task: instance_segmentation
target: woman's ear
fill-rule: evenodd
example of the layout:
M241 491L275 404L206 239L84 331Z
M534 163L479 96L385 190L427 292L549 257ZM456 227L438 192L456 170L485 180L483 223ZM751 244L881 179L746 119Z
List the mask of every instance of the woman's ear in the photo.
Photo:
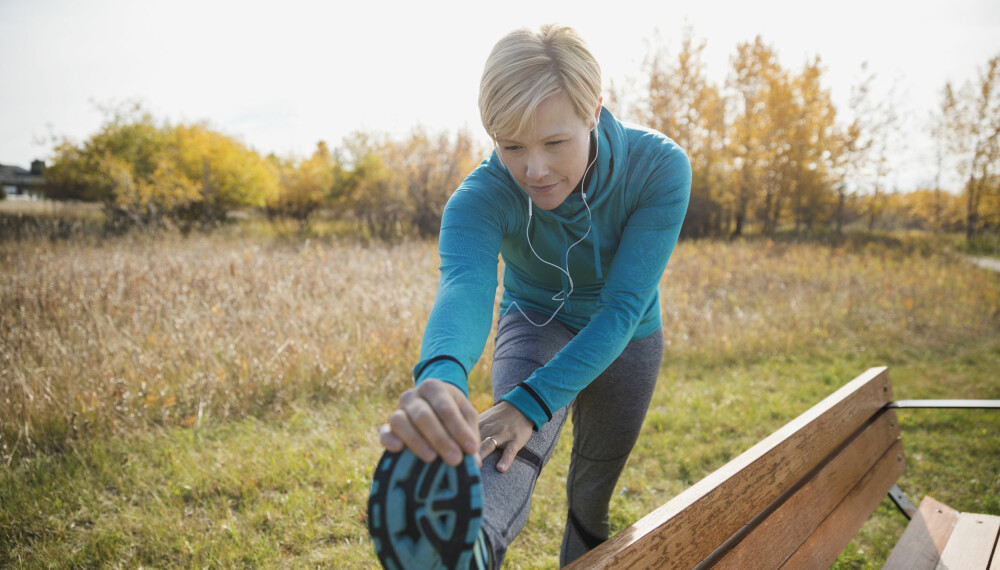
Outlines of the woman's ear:
M594 121L593 128L597 127L599 123L599 119L603 101L603 97L599 97L594 113Z

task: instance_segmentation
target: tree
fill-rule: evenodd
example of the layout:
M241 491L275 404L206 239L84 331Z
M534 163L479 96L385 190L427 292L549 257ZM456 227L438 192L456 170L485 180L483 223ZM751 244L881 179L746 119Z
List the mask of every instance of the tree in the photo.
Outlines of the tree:
M170 129L174 168L197 191L197 195L176 210L178 217L187 222L213 223L223 220L229 210L243 207L264 208L269 200L274 198L278 191L278 182L274 172L259 154L232 138L212 130L203 123L190 125L178 125Z
M755 209L764 219L765 231L772 229L774 209L779 207L778 167L787 135L787 131L782 100L789 94L787 74L778 63L776 53L758 35L753 42L745 42L738 45L736 54L731 60L732 68L728 84L733 93L731 110L734 116L730 138L730 146L734 169L738 172L732 237L741 235L747 222L748 214Z
M843 151L836 125L836 112L829 90L822 86L823 70L820 59L817 57L806 63L800 74L792 78L792 125L788 150L788 175L783 182L791 198L797 233L802 225L809 227L815 222L827 215L834 200L833 173Z
M110 224L146 224L159 221L162 217L165 205L158 200L156 185L151 182L155 172L164 170L163 162L166 156L167 138L165 131L156 125L151 115L134 104L104 111L108 116L100 131L79 146L65 139L57 146L55 159L47 174L49 197L101 202ZM178 201L186 200L187 196L175 196Z
M187 230L194 222L211 223L223 219L229 209L243 207L263 207L267 199L277 191L277 181L273 172L258 154L231 138L209 129L205 124L179 125L159 124L137 104L106 111L108 117L99 131L80 145L64 139L57 145L54 162L46 174L49 196L58 199L77 199L101 202L110 224L155 225L165 221L179 222Z
M944 89L941 106L942 129L950 153L956 158L960 175L965 179L966 213L966 235L968 241L972 241L983 222L983 198L992 206L994 193L1000 193L998 186L1000 179L1000 54L990 59L975 84L967 83L958 91L949 82ZM987 218L1000 215L1000 212L987 212Z
M901 204L904 209L905 219L905 224L907 228L938 232L943 231L954 231L964 226L964 208L959 196L936 189L919 189L901 196Z
M724 92L708 80L703 59L705 42L695 42L687 29L678 56L671 59L664 50L653 51L643 64L647 83L645 102L634 107L637 120L667 134L689 153L692 164L692 196L682 236L695 236L719 234L741 235L750 220L759 220L764 233L774 233L782 220L794 215L797 229L828 218L836 200L833 187L843 160L843 141L836 127L836 112L829 90L822 85L823 69L819 57L807 62L799 75L783 69L774 50L759 37L738 46Z
M385 157L387 139L363 132L357 131L344 138L343 147L345 168L335 176L332 192L343 206L352 211L362 224L370 238L383 239L396 239L405 234L404 223L407 218L408 203L396 173L386 164Z
M832 172L840 181L836 186L836 204L833 216L837 233L841 233L847 219L851 202L863 205L863 211L869 230L873 229L885 206L885 181L891 171L890 150L901 147L900 135L902 124L897 110L898 104L895 84L891 87L884 99L875 100L876 73L869 71L867 62L863 62L861 68L861 78L851 89L848 111L850 122L841 128L837 143L830 146L840 151L831 165ZM862 194L867 196L863 199L853 199Z
M870 153L874 144L871 125L863 118L871 105L871 93L875 77L874 73L868 72L868 62L862 62L862 79L856 84L852 86L849 107L853 120L844 128L839 141L840 152L839 157L834 166L841 179L836 188L837 196L837 203L834 216L837 234L842 233L848 202L861 185L861 181L871 162Z
M342 212L350 212L360 221L368 238L395 239L407 235L429 238L438 235L443 209L450 195L479 162L482 151L467 131L460 131L454 135L444 132L433 134L418 126L402 139L398 140L363 132L354 132L343 140L338 155L331 196Z
M314 212L329 201L334 185L335 177L340 168L340 164L324 141L319 141L313 154L297 164L291 161L282 161L274 156L271 161L278 173L278 192L267 201L267 210L270 216L286 216L298 221L301 230L305 231Z
M421 127L415 127L406 138L399 143L390 141L383 147L383 156L387 165L396 175L392 178L404 185L403 193L407 199L409 224L419 237L428 238L438 235L444 207L449 197L468 173L474 169L482 153L468 131L460 131L453 137L444 132L433 135Z
M868 70L868 65L866 61L862 65L862 77L859 83L852 88L850 106L853 122L848 126L844 140L845 161L844 165L845 185L841 188L840 203L844 203L846 193L863 192L870 196L865 201L868 230L873 230L884 204L885 181L890 172L889 152L891 148L900 146L901 118L897 111L898 104L895 85L891 87L885 98L876 101L874 93L876 75ZM838 233L842 226L842 209L837 221Z

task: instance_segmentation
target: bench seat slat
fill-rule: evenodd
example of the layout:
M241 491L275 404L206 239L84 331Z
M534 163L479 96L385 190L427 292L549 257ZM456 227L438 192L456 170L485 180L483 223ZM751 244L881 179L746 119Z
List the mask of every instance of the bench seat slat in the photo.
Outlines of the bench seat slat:
M995 545L992 560L990 565L989 570L1000 570L1000 536L998 536L998 543Z
M798 488L771 512L767 511L761 523L747 532L718 562L716 568L751 569L771 569L780 567L809 537L899 439L899 427L894 411L889 411L880 415L848 445L814 473Z
M941 555L941 558L937 566L938 570L951 569L987 570L997 544L997 538L1000 533L1000 517L989 515L969 513L961 513L951 536Z
M790 569L811 568L829 568L865 521L875 510L905 469L902 445L901 441L897 441L876 464L811 536L782 567Z
M892 395L886 368L870 369L756 445L572 564L567 568L692 568L709 555L825 459L890 401Z
M959 518L959 512L929 496L925 496L921 502L917 515L911 520L883 566L883 570L934 570L949 539Z

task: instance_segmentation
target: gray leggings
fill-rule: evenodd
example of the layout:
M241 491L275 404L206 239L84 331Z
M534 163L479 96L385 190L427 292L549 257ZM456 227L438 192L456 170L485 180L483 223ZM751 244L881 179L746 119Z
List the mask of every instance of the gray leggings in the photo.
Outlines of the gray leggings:
M613 490L637 438L654 389L663 353L663 332L659 328L653 335L629 343L621 355L567 406L555 412L552 419L533 435L506 474L495 470L500 453L494 453L484 461L482 472L484 495L484 528L498 561L502 562L508 546L523 528L528 518L532 492L541 470L550 458L570 408L573 414L573 446L566 486L569 509L560 556L561 566L569 563L609 537L608 509ZM493 397L496 401L548 361L576 334L574 330L554 320L545 327L534 327L518 312L512 312L499 320L492 370ZM537 322L548 316L528 312L528 316Z

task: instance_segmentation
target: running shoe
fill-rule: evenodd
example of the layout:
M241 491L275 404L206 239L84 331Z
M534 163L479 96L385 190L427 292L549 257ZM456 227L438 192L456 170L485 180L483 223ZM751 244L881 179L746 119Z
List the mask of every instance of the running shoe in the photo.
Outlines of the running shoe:
M479 472L474 455L465 455L460 466L452 467L439 458L427 464L407 449L400 452L385 452L375 469L368 506L368 527L378 558L387 570L489 569L493 568L492 553L485 536L481 533L482 515L482 492Z

